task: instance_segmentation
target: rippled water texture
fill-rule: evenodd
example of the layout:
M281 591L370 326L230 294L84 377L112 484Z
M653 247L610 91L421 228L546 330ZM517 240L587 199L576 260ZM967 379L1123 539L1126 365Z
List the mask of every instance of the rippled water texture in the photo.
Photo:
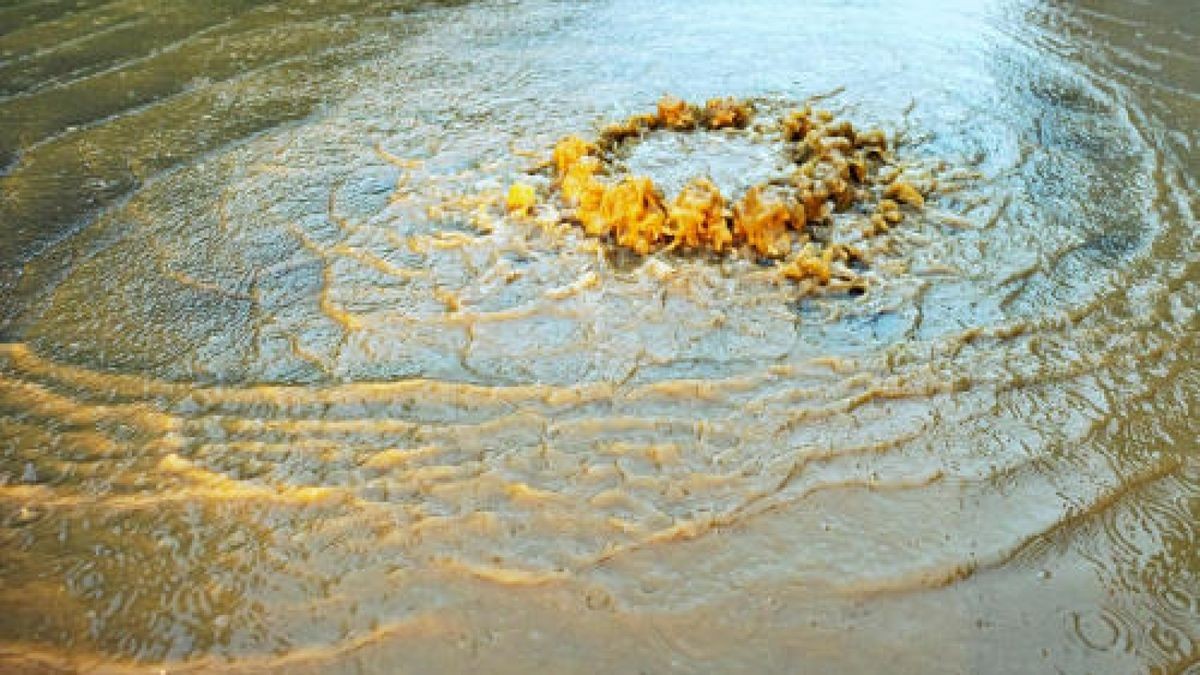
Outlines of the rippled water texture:
M0 3L0 671L27 672L91 669L329 672L1200 672L1200 513L1197 180L1200 170L1200 14L1194 1L728 2L261 3L251 0L22 0ZM730 95L789 105L809 101L899 136L898 156L962 177L896 232L896 254L873 269L865 296L804 297L755 261L660 254L648 262L612 253L576 232L507 220L489 202L563 136L649 109L665 91L694 100ZM698 136L650 139L627 161L671 186L700 167L733 191L778 157L771 147Z

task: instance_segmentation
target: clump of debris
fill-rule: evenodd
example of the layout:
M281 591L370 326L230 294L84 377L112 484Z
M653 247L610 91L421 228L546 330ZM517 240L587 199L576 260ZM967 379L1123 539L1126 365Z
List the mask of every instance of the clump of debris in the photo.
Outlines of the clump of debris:
M571 135L555 144L546 168L554 173L550 193L542 198L560 201L564 220L578 224L590 236L603 238L642 255L664 250L705 251L721 255L742 253L775 263L784 277L820 286L836 282L854 284L868 257L860 245L834 242L828 235L832 215L852 210L862 215L856 236L859 243L888 232L912 213L920 211L935 183L906 180L886 134L880 129L861 129L825 110L814 110L809 106L787 112L778 120L749 129L756 109L753 103L731 98L713 99L700 106L669 96L660 100L654 114L643 114L603 127L594 141ZM650 133L659 132L720 133L775 134L788 152L787 170L729 200L707 176L696 176L670 199L646 176L624 175L615 169L617 154ZM533 187L518 182L510 187L506 206L512 213L530 213L540 200Z

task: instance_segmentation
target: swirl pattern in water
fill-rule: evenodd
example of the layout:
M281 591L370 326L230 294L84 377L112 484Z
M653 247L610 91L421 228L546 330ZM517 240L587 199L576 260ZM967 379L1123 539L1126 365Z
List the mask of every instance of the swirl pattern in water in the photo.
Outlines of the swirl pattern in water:
M963 3L591 3L182 3L175 0L29 0L0 8L0 629L0 671L555 672L1195 672L1200 659L1200 525L1197 201L1200 166L1200 22L1192 3L987 1ZM696 101L734 94L784 107L809 101L896 137L898 157L937 179L926 210L893 229L868 270L866 294L802 293L755 257L622 253L555 220L505 218L501 198L559 139L650 108L666 90ZM720 133L648 137L626 162L675 188L701 168L729 195L775 173L780 148Z

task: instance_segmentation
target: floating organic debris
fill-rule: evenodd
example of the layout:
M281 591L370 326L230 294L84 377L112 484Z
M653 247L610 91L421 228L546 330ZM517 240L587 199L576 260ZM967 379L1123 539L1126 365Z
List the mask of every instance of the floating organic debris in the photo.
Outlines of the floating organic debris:
M834 248L830 247L823 250L818 249L814 244L810 243L804 246L799 254L782 267L781 271L785 277L797 280L809 278L815 279L822 283L828 283L832 276L831 268L834 256Z
M890 199L894 199L914 207L919 208L924 207L924 197L914 186L906 182L900 181L896 181L888 186L884 192L884 196Z
M746 127L750 120L752 111L748 103L736 101L733 97L723 99L711 99L706 102L704 112L705 126L709 129L715 129L732 128L741 129Z
M710 179L697 175L672 199L666 199L650 177L620 175L618 156L651 131L746 133L757 139L769 126L748 130L755 109L749 102L728 98L710 99L702 109L670 95L659 100L655 114L644 114L604 126L594 143L577 136L566 136L553 147L551 162L566 221L579 223L589 236L607 238L642 255L661 250L707 250L720 255L740 250L760 259L780 261L778 268L784 277L827 285L838 279L852 283L858 275L845 264L853 260L861 268L867 257L856 249L829 239L833 214L853 211L861 221L856 231L862 238L885 234L905 219L900 205L921 210L926 198L917 186L901 177L904 172L891 155L887 135L880 129L857 130L849 121L836 119L832 113L807 107L787 113L774 126L793 165L790 171L750 187L731 204ZM517 183L508 193L509 210L529 212L537 201L532 189Z
M536 204L536 195L533 187L529 185L521 183L515 183L510 188L506 198L506 206L509 212L524 213L529 213Z
M694 129L698 115L696 109L691 106L684 100L668 96L660 100L658 104L658 122L666 128L677 131Z
M774 191L769 192L761 186L756 185L751 187L733 209L734 236L736 241L743 241L761 255L775 257L785 254L791 247L792 238L788 228L798 223L802 226L804 221L803 207ZM794 213L795 209L801 209L798 219Z
M611 227L618 244L630 248L643 255L647 254L664 240L666 232L666 216L662 196L648 177L628 177L604 192L600 210L605 223Z
M720 254L728 249L734 240L727 222L725 201L718 188L709 179L697 178L688 183L679 193L668 209L668 233L674 240L674 245L689 249L706 247Z
M596 149L594 145L576 136L568 136L557 143L553 151L552 158L557 171L560 176L564 175L570 167L580 162L582 158L594 153Z

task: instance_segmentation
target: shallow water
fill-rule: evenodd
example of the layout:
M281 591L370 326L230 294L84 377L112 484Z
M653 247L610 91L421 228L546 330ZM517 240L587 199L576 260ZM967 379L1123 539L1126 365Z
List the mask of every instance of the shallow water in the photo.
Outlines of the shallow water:
M312 672L548 671L681 672L1196 672L1200 658L1200 514L1197 178L1200 173L1200 11L1192 2L1058 2L736 3L305 3L31 0L0 5L0 564L0 671L161 669ZM561 136L650 109L666 91L689 98L758 97L766 110L810 101L898 135L900 156L938 168L943 184L923 218L906 222L863 297L804 297L755 261L660 254L648 261L613 253L576 232L506 219L486 201L517 179ZM703 170L730 191L756 180L776 148L702 136L650 138L627 161L670 187Z

